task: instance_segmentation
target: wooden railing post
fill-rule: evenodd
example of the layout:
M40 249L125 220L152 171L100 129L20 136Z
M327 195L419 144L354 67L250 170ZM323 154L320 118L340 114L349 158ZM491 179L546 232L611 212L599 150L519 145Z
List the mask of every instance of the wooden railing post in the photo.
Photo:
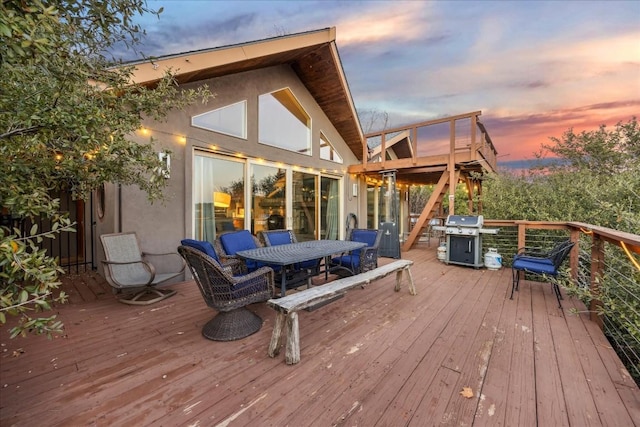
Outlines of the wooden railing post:
M600 292L600 282L604 268L604 261L605 257L604 248L604 241L597 233L593 233L592 236L591 261L590 282L590 290L592 297L589 308L590 312L590 319L599 325L602 330L603 326L603 320L597 313L598 309L602 304L599 298Z

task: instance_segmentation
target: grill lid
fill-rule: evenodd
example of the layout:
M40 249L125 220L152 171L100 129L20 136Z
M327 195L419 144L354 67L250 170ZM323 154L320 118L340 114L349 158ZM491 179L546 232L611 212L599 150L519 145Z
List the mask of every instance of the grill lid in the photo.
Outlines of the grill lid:
M476 216L454 215L449 215L444 226L462 227L477 228L481 228L483 225L483 215Z

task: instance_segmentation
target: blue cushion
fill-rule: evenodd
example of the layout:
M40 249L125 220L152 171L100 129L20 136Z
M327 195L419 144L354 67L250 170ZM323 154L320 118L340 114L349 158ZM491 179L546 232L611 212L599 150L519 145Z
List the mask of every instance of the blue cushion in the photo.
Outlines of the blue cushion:
M512 268L518 270L525 270L534 273L541 274L545 274L555 276L557 273L554 265L520 258L516 258L512 264Z
M185 239L181 240L181 245L191 247L200 251L206 254L218 262L220 261L215 251L213 246L210 242L191 239Z
M241 231L226 233L220 235L220 241L225 251L229 255L235 255L239 251L251 249L255 249L257 247L255 243L254 238L248 230L239 230Z
M366 244L370 247L374 246L377 236L377 231L365 230L353 230L351 236L351 241L367 243Z
M269 244L272 246L287 244L292 243L291 233L288 231L271 231L266 234Z
M347 267L351 267L353 264L353 267L357 270L360 264L360 257L356 255L343 255L343 256L332 258L332 261L331 259L332 264L342 265Z
M514 258L514 263L517 259L522 261L540 263L544 264L553 265L553 263L551 259L547 258L538 257L523 255L516 255Z

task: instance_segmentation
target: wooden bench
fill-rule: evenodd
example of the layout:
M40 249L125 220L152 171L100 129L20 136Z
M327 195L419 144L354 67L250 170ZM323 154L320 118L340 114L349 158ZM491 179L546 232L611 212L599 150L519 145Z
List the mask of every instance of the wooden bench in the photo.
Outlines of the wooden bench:
M279 353L282 342L282 331L286 323L286 331L287 335L285 360L287 364L297 364L300 360L299 329L298 316L297 312L301 310L324 304L351 289L358 286L364 286L375 280L385 277L396 271L396 279L395 292L399 291L404 271L409 281L409 290L411 295L417 295L410 270L413 261L400 259L360 274L339 279L324 285L314 287L276 299L267 300L267 305L277 311L276 319L268 351L269 357L275 357Z

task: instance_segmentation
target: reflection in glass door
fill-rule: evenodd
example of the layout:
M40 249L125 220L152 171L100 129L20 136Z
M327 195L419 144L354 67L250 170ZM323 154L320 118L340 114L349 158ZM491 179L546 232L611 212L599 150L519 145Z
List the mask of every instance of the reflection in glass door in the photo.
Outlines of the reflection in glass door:
M292 195L293 199L292 208L292 220L293 230L298 240L301 241L316 240L316 228L317 219L316 196L317 176L302 172L297 171L293 171L292 188Z
M337 240L339 237L340 202L339 197L339 180L334 178L326 177L321 177L321 196L319 200L320 204L321 222L320 239L326 239Z
M281 168L257 164L251 165L251 181L252 185L251 202L251 233L256 234L260 231L265 230L286 229L286 170Z
M193 195L194 209L194 238L201 240L206 240L213 242L217 235L224 232L236 230L244 228L244 163L196 153L194 160L194 191Z

